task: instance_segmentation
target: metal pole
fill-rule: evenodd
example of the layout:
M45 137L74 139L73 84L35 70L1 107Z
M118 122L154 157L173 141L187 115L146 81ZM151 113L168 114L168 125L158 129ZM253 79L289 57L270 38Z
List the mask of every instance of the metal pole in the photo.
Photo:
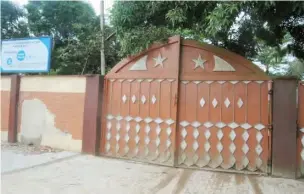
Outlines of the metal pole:
M101 55L101 59L100 57L101 61L100 63L101 71L101 75L105 75L105 62L104 45L104 1L102 0L100 2L100 21L101 37L101 51L100 49Z

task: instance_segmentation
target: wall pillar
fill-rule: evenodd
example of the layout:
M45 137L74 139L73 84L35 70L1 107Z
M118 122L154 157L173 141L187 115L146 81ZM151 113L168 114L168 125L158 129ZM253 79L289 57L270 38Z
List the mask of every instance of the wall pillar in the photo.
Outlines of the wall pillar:
M293 78L286 79L275 79L273 82L273 122L272 145L272 175L287 178L296 179L297 155L297 123L296 125L297 117L296 94L297 84L297 80Z
M101 122L101 111L103 88L103 76L96 75L88 76L87 75L86 82L85 105L84 104L83 129L82 152L95 155L99 153L100 136L101 126L100 128Z
M17 127L18 121L17 123L18 113L18 104L19 98L20 80L20 76L18 75L12 75L11 78L11 84L10 97L9 114L8 133L8 142L13 143L17 142Z

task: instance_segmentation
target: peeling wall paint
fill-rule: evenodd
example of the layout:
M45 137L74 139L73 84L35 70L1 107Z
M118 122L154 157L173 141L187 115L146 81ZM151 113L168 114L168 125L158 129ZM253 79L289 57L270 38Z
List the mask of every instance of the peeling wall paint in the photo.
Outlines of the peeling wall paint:
M10 98L10 92L8 91L1 91L1 131L8 131L9 115Z
M1 80L1 91L10 91L11 87L11 78L10 77L2 76L0 80Z
M8 141L8 131L1 131L1 141Z
M51 146L51 147L68 150L75 151L81 151L82 144L82 140L73 139L71 134L63 131L67 131L64 129L59 129L55 127L55 119L56 115L49 111L47 107L41 100L35 98L30 100L24 100L21 106L21 118L20 133L18 139L23 143L30 144Z
M0 77L1 85L1 105L0 103L1 109L1 140L3 141L7 141L8 136L8 132L9 112L10 96L11 82L11 78L6 76L2 76Z

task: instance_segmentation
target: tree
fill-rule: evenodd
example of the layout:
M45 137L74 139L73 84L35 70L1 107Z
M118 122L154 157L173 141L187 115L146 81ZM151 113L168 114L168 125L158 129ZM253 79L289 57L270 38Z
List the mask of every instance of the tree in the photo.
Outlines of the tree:
M258 47L258 40L264 41L267 46L275 47L281 44L285 34L288 32L294 40L288 45L289 51L299 58L304 58L304 33L303 29L304 9L304 2L253 2L249 1L241 2L216 2L210 1L192 2L184 1L166 2L162 1L136 2L129 2L115 2L112 9L111 21L117 32L118 39L122 46L120 54L122 56L133 54L146 47L152 42L158 40L163 40L172 35L180 34L186 38L193 38L199 41L208 41L215 45L228 49L246 57L252 59L257 55Z
M55 65L54 68L60 74L83 74L87 73L92 74L100 74L101 71L100 66L100 56L101 40L101 36L99 24L99 18L97 17L94 23L90 25L90 33L86 34L85 38L81 40L69 39L67 45L56 49L55 53L56 57L54 60ZM107 68L113 67L118 61L117 50L119 50L118 43L114 40L116 39L112 39L105 42L105 52ZM105 35L108 36L112 32L111 28L106 26L105 31Z
M30 1L26 6L28 14L27 16L28 22L29 27L32 33L36 36L46 35L53 36L57 43L64 42L66 39L71 38L79 37L79 34L81 34L89 32L88 26L96 17L93 8L87 3L80 1L71 2L65 1Z
M28 14L27 16L29 28L32 34L36 36L47 35L53 37L55 42L52 57L52 73L63 74L71 74L100 73L100 50L101 46L100 42L101 38L99 24L99 17L95 15L94 11L90 4L80 1L69 2L59 1L40 1L38 2L30 1L26 6ZM109 67L113 66L117 61L117 56L115 51L113 50L118 48L115 38L105 42L105 53L107 60L106 62ZM105 27L105 34L106 36L111 33L109 27Z
M295 76L299 78L300 79L304 80L304 60L296 59L295 61L291 62L287 71L287 75Z
M29 36L27 25L25 21L22 21L22 19L25 15L24 11L19 7L13 3L9 1L1 1L1 35L2 39L16 38L25 37Z

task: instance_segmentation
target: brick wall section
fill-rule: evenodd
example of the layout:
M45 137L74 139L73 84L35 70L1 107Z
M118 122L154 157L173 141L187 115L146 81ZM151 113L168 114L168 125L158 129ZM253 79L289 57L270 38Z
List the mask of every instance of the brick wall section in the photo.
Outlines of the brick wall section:
M77 151L81 151L82 142L84 105L86 81L86 76L24 76L26 77L21 77L19 98L18 115L18 141L25 143L30 143L46 145L67 150Z
M8 127L9 113L10 94L10 92L8 91L1 91L1 131L8 131Z
M10 100L11 78L8 76L2 76L1 79L1 140L7 141L7 135L9 119L9 110Z
M68 93L46 92L20 92L19 101L20 105L26 100L30 100L37 99L41 100L47 107L48 110L55 115L55 127L59 129L64 132L72 134L73 139L77 139L82 140L83 115L84 97L84 93ZM19 106L18 109L18 132L20 132L21 119L22 113L22 106Z

